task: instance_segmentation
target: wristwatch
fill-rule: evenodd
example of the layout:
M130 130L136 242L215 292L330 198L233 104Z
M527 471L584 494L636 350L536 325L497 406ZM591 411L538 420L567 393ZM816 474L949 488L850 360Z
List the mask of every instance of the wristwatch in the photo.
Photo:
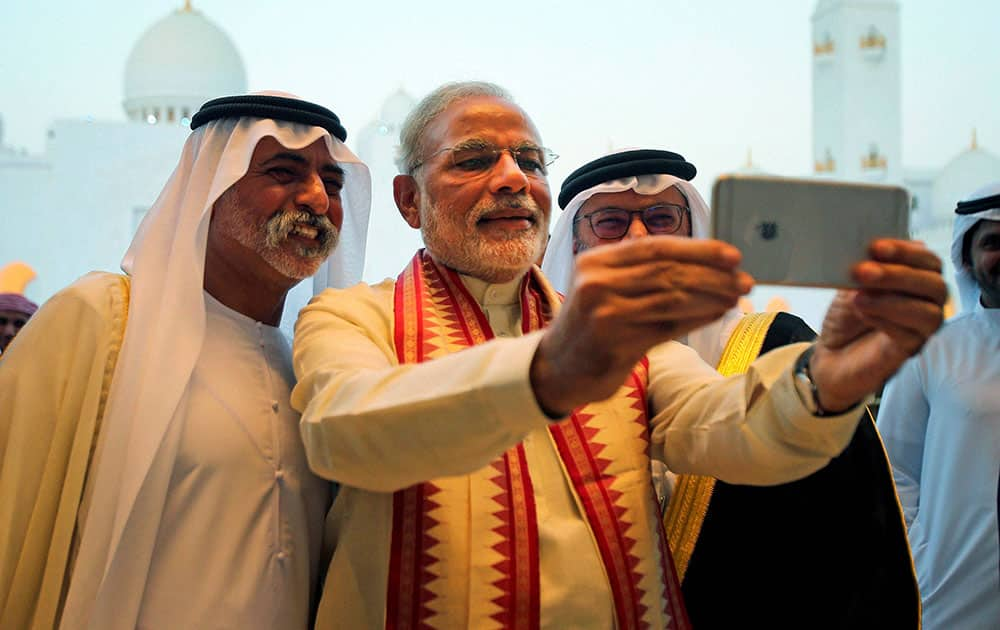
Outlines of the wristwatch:
M797 393L807 410L814 416L821 417L830 415L819 403L818 391L810 373L809 364L814 351L814 346L810 345L798 358L793 368L793 379Z

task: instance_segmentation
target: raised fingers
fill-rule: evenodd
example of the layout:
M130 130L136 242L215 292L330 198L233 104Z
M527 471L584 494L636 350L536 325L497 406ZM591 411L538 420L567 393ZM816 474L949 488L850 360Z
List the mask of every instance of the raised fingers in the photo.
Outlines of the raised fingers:
M578 291L591 284L594 289L632 296L663 292L686 291L736 298L749 292L753 285L753 279L745 272L734 270L722 270L697 264L661 260L627 267L610 267L584 265L578 266L576 283Z
M943 269L940 258L926 247L922 242L893 239L878 239L873 241L869 249L871 257L875 260L883 262L900 264L916 268L939 272Z
M939 270L894 263L866 261L855 266L852 270L853 278L866 290L877 290L902 293L927 300L939 306L943 305L947 298L947 287Z
M872 315L867 317L881 333L889 337L892 342L881 349L883 359L887 361L891 360L887 353L893 353L898 352L899 359L904 359L917 353L927 340L927 335L918 332L911 328L899 325L895 320Z
M737 303L737 299L707 294L684 291L665 291L629 298L627 308L631 311L630 320L640 323L651 323L709 318L710 320L720 317Z
M853 301L859 310L869 321L885 323L895 328L900 328L925 338L938 329L943 321L943 312L940 306L925 300L911 298L893 293L865 292L857 293Z

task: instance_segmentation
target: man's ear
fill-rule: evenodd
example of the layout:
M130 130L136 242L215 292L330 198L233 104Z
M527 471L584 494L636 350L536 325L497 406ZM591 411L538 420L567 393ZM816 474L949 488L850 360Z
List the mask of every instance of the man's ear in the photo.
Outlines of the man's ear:
M417 229L421 227L419 210L421 193L414 177L410 175L401 174L395 176L393 180L393 196L398 210L403 218L412 228Z

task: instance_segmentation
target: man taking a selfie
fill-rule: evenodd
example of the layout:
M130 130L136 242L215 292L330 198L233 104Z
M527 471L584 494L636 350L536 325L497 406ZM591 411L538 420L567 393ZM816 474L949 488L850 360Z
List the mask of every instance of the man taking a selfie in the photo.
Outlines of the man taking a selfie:
M547 167L553 159L534 124L505 91L488 83L443 85L422 100L405 121L394 198L405 221L421 231L425 246L395 281L324 292L303 310L296 327L294 407L303 411L302 433L311 469L342 484L328 519L334 546L316 627L469 627L688 628L686 616L651 484L650 455L678 472L710 475L736 483L776 484L809 475L843 450L854 433L862 401L939 327L946 292L937 258L921 244L888 240L873 244L872 257L853 268L861 290L841 294L831 307L819 342L779 348L758 359L744 375L725 379L675 340L723 315L752 287L752 278L739 270L740 251L722 242L686 239L641 239L593 249L578 256L573 286L563 301L534 265L545 242L550 213Z

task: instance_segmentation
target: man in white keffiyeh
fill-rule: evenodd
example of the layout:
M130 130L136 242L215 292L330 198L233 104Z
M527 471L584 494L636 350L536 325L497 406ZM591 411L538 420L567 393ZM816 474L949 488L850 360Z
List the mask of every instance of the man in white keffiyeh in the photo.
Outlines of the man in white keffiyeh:
M710 208L690 181L695 176L696 168L679 154L667 151L648 149L631 149L614 152L586 164L568 177L558 200L564 209L552 231L552 236L541 268L559 292L568 293L571 285L575 256L585 249L604 243L612 243L627 238L660 233L704 239L711 237ZM630 193L643 207L653 209L655 216L648 210L643 214L658 221L656 226L638 220L634 214L626 220L625 231L610 238L598 238L591 228L590 212L583 207L594 203L593 198L599 195L617 195ZM696 351L707 364L715 366L729 337L741 315L740 309L733 307L719 319L688 334L682 341ZM605 217L603 225L610 227L617 217ZM672 217L677 223L663 224L663 220Z
M141 225L122 263L126 275L92 273L49 300L10 348L0 369L0 628L195 628L209 623L242 628L307 628L317 583L321 535L329 488L308 470L288 396L293 383L289 343L278 328L289 290L314 273L323 286L346 286L360 279L370 200L369 170L343 144L347 134L334 112L284 93L266 93L211 100L196 114L179 165Z
M908 361L886 387L878 419L902 505L923 602L923 627L929 630L995 627L1000 619L1000 509L997 486L1000 475L1000 392L996 386L1000 376L1000 182L993 182L957 204L951 253L963 313L947 321L919 354Z

